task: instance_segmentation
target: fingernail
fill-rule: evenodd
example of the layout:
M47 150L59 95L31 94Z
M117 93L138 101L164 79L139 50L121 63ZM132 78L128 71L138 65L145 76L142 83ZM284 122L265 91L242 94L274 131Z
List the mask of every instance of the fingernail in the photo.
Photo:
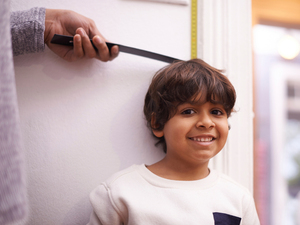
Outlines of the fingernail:
M79 28L79 33L81 36L85 36L86 34L86 32L81 28L80 30Z
M98 44L101 44L102 42L101 38L99 36L95 36L94 38L94 42Z
M81 36L78 34L77 33L74 37L74 38L76 42L80 42L81 40Z

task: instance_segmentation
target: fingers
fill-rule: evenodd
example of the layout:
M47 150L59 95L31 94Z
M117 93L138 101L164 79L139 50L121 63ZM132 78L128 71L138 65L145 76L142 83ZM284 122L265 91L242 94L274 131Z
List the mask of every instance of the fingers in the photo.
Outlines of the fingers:
M111 57L110 61L111 60L112 60L118 56L119 52L119 46L116 45L112 47L110 51Z
M97 54L97 53L90 41L90 39L88 35L86 33L83 28L79 28L76 30L76 34L79 34L81 37L83 51L85 56L89 58L95 58Z
M118 46L113 46L113 47L110 51L106 44L104 38L97 35L93 38L93 42L96 47L98 50L98 54L96 58L97 58L100 60L105 62L110 61L117 57L119 52L119 50Z
M74 49L73 47L74 53L74 60L78 59L79 57L79 59L84 57L84 52L82 46L81 36L78 34L77 33L74 37L73 41Z
M75 36L79 35L78 39L81 38L81 42L77 42L75 38L74 41L74 57L83 58L81 57L96 58L104 62L110 61L117 57L119 52L119 50L118 46L113 46L110 52L107 46L103 37L99 35L95 35L92 40L94 46L92 44L89 37L86 33L83 28L79 28L76 30L76 34ZM95 45L96 49L94 48Z
M110 60L110 53L108 48L103 38L102 38L98 35L97 35L93 37L93 42L98 51L98 53L97 58L102 61L106 62Z
M117 57L119 51L117 46L112 48L111 53L105 43L105 38L101 34L98 29L94 21L90 19L72 11L68 10L55 10L47 9L45 17L45 24L44 41L52 51L64 59L68 61L75 61L82 58L94 58L98 59L102 61L109 61ZM73 41L73 47L64 46L58 46L50 43L50 38L52 38L54 34L74 35L74 29L75 31L75 35ZM93 38L94 47L92 43L91 44L90 38Z

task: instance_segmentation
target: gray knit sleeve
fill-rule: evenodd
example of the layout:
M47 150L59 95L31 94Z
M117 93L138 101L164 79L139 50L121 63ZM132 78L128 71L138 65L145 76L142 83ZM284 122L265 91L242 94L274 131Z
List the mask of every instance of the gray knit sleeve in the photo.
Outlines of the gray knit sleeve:
M24 11L11 12L10 22L12 39L13 54L14 56L44 51L45 46L44 41L45 22L45 18L46 8L38 8L37 7Z

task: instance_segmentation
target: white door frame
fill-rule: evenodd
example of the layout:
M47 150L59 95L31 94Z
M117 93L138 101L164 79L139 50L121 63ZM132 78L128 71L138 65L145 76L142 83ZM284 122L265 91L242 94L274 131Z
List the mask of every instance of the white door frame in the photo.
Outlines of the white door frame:
M232 117L229 120L231 127L228 140L226 145L222 152L212 161L212 167L222 171L230 176L253 192L253 115L252 60L252 31L251 8L251 0L198 0L198 57L201 58L218 69L224 69L226 74L234 85L237 93L237 98L236 107L237 113L233 113Z

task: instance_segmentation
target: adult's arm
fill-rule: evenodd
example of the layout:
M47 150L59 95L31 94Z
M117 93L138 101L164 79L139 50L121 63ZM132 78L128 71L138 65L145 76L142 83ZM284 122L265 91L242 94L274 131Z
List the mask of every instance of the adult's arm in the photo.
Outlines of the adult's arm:
M27 213L26 187L24 167L23 151L23 146L21 140L21 133L20 131L16 92L14 76L13 59L11 44L10 15L10 0L0 1L0 35L1 39L0 44L0 225L17 224L25 224Z
M12 12L11 14L10 21L12 41L13 55L16 56L31 53L41 52L45 50L44 38L45 24L45 20L46 8L36 8L38 7L23 11Z
M11 17L11 28L13 51L14 56L18 55L43 51L46 43L55 54L68 61L75 61L86 57L89 58L95 58L105 62L112 60L118 56L118 46L113 46L110 52L105 43L106 39L102 36L93 20L75 12L70 10L51 9L39 8L33 8L25 11L12 12ZM74 36L74 47L51 44L50 42L54 34L70 35ZM97 49L96 51L89 40L93 38L93 42Z

